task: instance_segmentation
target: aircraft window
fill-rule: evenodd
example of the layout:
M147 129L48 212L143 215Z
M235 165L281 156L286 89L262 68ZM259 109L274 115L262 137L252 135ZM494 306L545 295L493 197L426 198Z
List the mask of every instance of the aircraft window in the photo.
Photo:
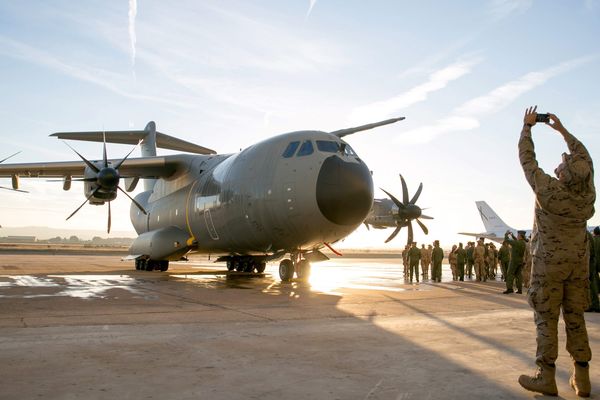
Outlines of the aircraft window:
M312 154L314 151L313 145L311 141L309 140L305 140L307 141L304 141L299 150L297 156L306 156Z
M295 153L300 143L299 141L295 141L289 143L282 156L285 158L289 158L293 156Z
M316 141L318 150L324 152L336 153L339 149L339 147L338 143L333 141L318 140Z
M352 148L351 149L350 145L346 144L345 147L344 153L349 156L356 156L356 154Z

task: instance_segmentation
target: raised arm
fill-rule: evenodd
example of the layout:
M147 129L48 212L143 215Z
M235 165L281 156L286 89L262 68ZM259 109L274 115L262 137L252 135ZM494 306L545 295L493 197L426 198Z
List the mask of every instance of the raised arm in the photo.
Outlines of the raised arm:
M572 156L576 158L580 158L585 160L591 162L591 157L585 146L573 135L569 132L566 129L562 124L559 118L554 114L549 113L549 117L550 121L545 123L560 133L565 141Z
M540 168L536 159L533 140L532 141L531 129L536 123L537 112L536 114L537 106L528 108L525 112L523 128L522 129L518 146L519 150L519 157L526 179L532 188L536 193L543 188L550 184L553 178L547 174Z

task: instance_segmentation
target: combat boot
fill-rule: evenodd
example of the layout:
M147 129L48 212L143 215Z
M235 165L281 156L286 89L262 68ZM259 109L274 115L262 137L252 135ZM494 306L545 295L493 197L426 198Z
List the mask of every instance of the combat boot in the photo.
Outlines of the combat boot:
M590 397L591 389L591 385L589 375L589 364L587 363L583 366L576 362L574 362L574 368L571 376L569 381L570 385L576 392L577 396L582 397Z
M548 396L557 396L558 392L555 377L555 372L556 370L555 365L544 364L543 366L539 366L534 376L521 375L518 380L520 385L527 390L541 393Z

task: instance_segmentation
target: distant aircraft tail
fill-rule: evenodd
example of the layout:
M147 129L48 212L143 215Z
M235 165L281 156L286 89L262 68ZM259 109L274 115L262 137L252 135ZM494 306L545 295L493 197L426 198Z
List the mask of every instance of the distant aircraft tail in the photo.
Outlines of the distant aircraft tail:
M487 232L493 232L502 235L508 230L514 231L514 229L507 225L493 210L485 201L476 201L476 205L479 212L486 231Z

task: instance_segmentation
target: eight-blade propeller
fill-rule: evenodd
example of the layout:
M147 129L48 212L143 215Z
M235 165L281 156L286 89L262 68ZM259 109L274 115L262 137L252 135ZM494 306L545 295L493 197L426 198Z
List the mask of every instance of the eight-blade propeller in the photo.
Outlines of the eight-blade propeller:
M400 231L402 227L407 226L408 228L407 244L413 243L413 233L412 220L415 220L421 228L425 234L428 234L428 228L418 219L432 219L434 218L422 214L422 209L415 204L421 193L423 186L421 182L416 192L410 201L408 199L408 191L406 182L400 173L400 178L402 186L403 201L401 202L394 196L385 190L380 189L386 193L398 208L398 213L393 215L396 222L396 227L394 231L387 239L384 243L387 243L393 239Z
M99 196L108 203L108 217L107 232L110 233L111 223L111 207L110 203L116 196L117 190L124 194L145 214L147 214L146 210L124 190L119 185L120 178L125 178L120 175L118 170L135 149L139 145L141 141L121 160L113 166L107 161L106 138L103 133L103 159L100 168L95 164L84 157L65 141L64 143L80 157L95 175L91 177L90 176L79 179L73 179L73 181L79 181L93 183L93 189L84 202L72 213L65 219L68 220L73 216L87 203L94 197Z

